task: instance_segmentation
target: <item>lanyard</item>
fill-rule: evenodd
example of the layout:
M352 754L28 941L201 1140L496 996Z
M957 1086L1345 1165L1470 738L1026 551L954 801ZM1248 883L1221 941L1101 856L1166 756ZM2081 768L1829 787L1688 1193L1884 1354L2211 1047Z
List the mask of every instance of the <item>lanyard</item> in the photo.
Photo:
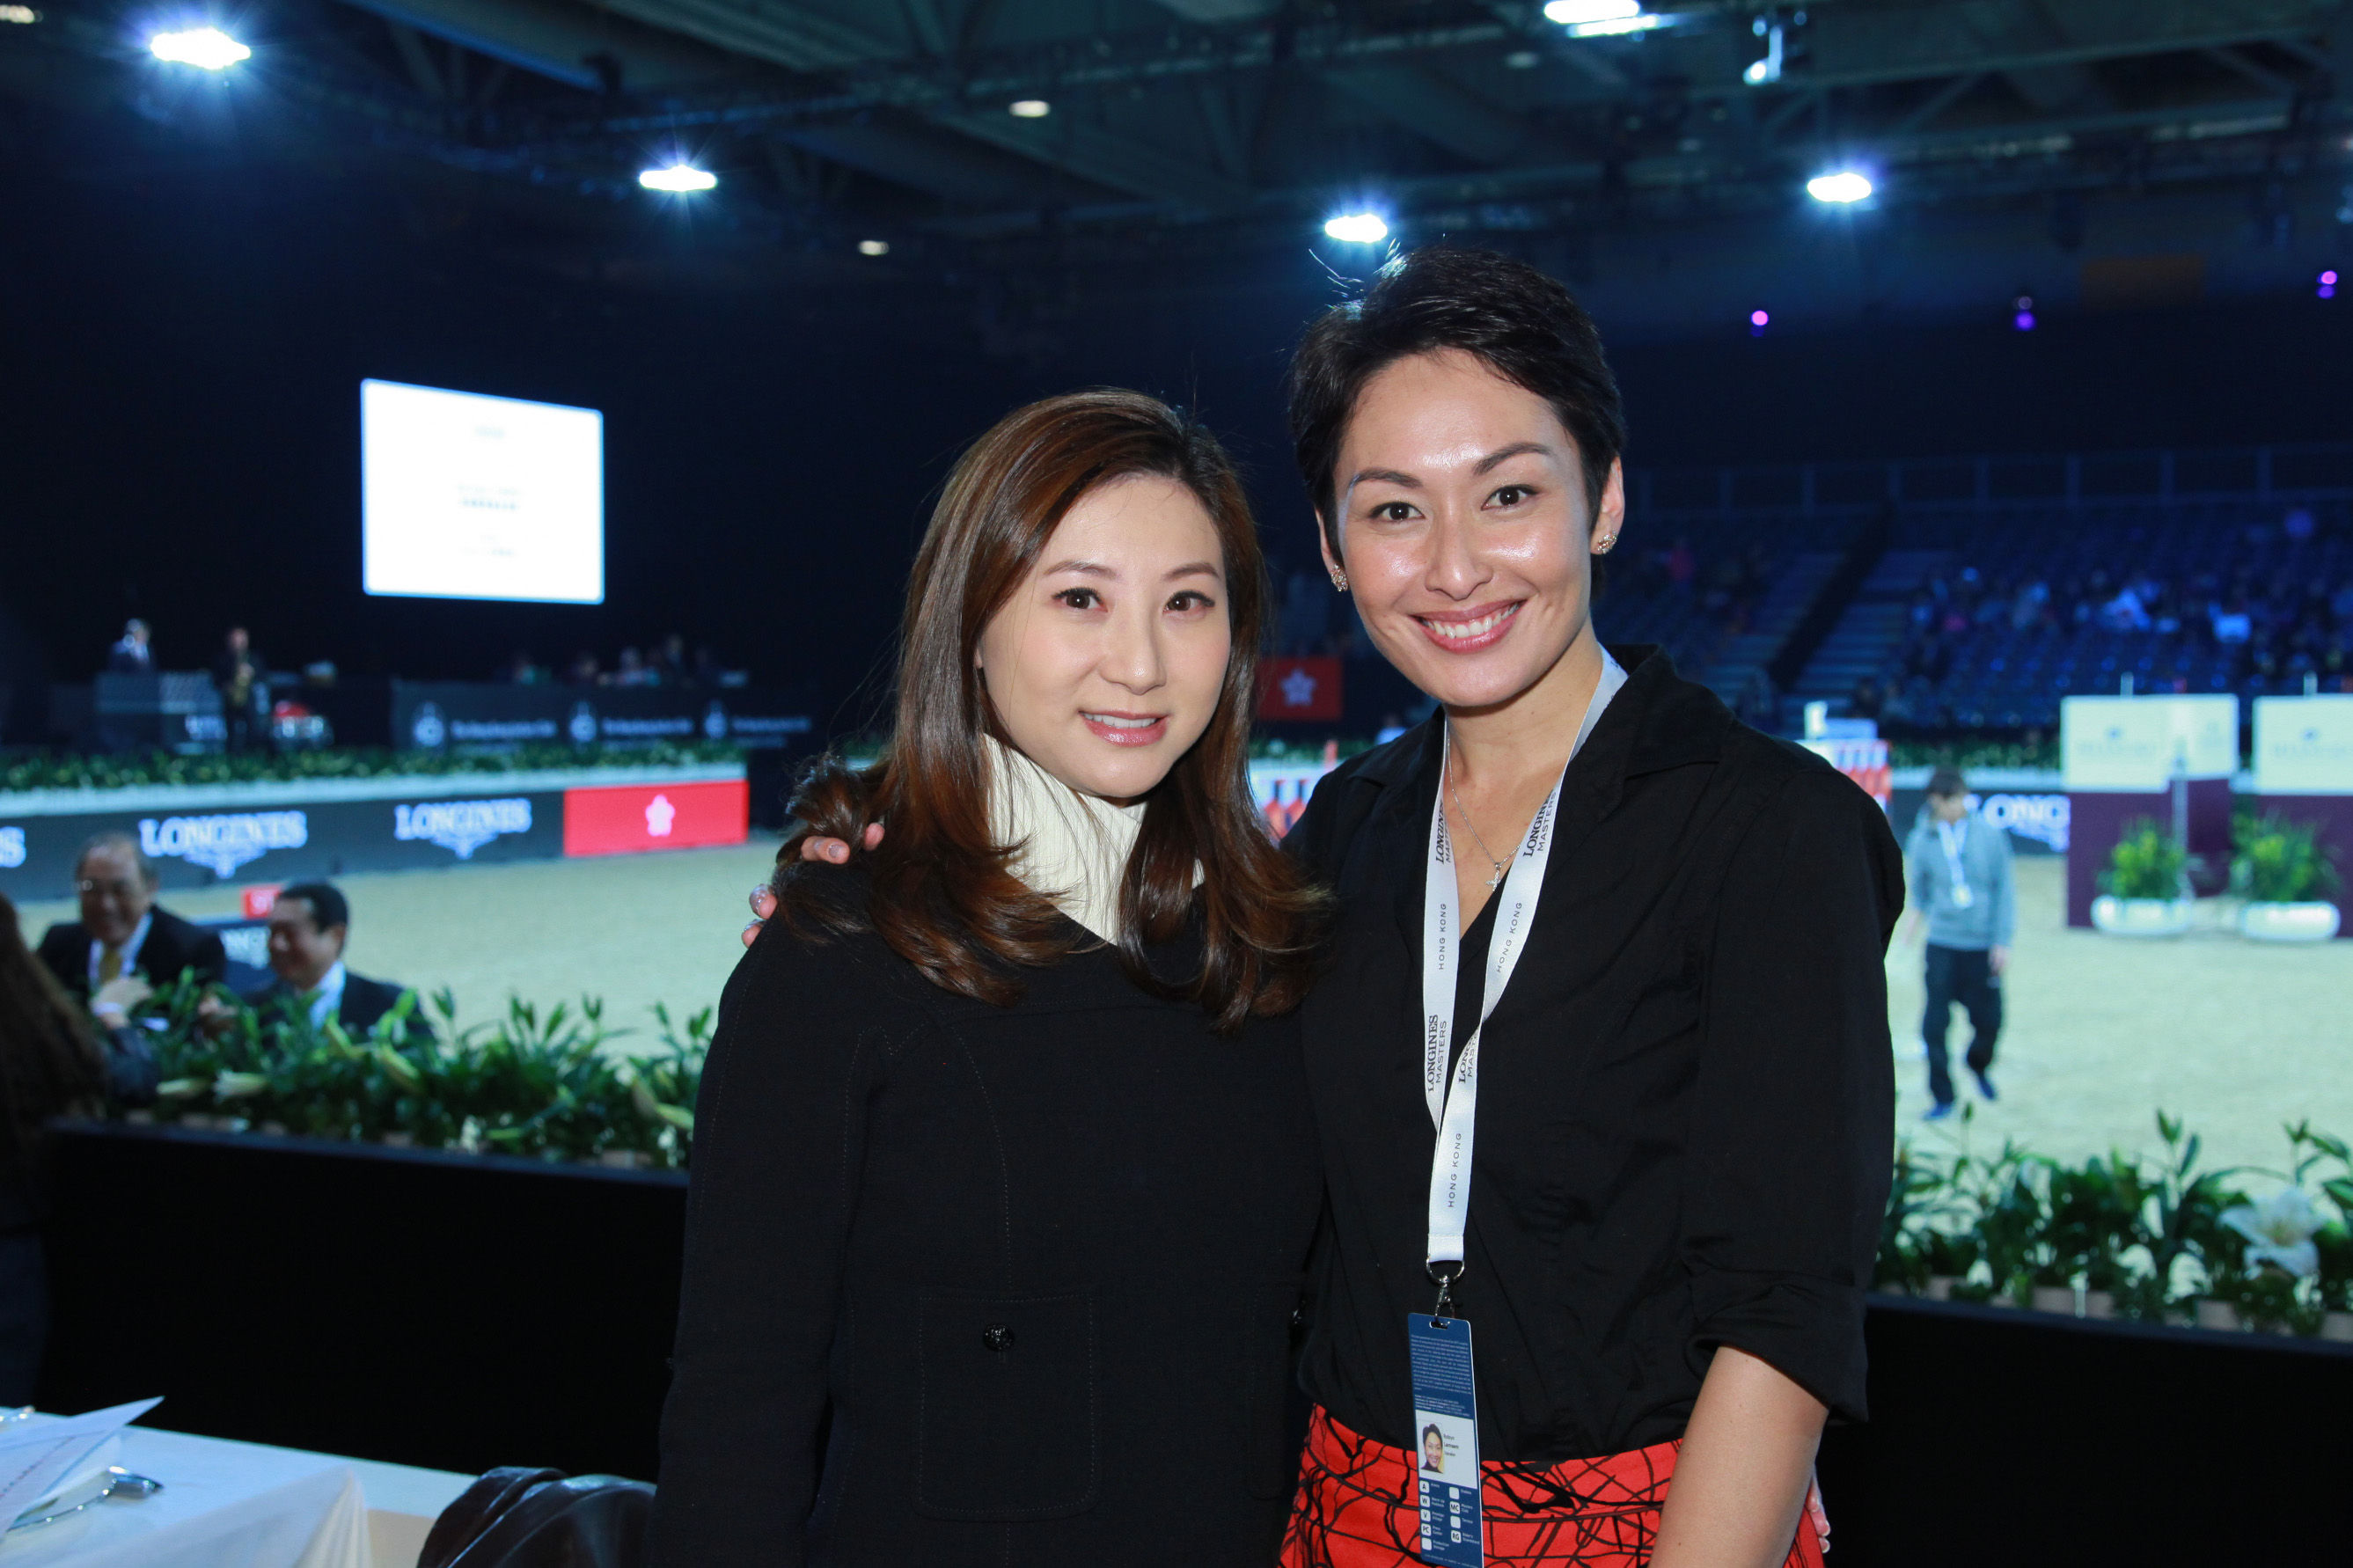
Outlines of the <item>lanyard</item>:
M1426 879L1424 931L1425 1100L1437 1131L1429 1195L1426 1260L1430 1276L1440 1287L1439 1312L1446 1310L1447 1287L1461 1272L1473 1148L1480 1044L1484 1024L1504 993L1529 936L1554 842L1554 825L1567 763L1535 815L1498 891L1497 920L1488 955L1479 1021L1449 1073L1461 929L1445 809L1451 731L1442 731L1441 776L1433 812ZM1572 760L1626 679L1626 671L1605 652L1603 671L1569 753Z
M1966 827L1964 823L1939 821L1936 825L1957 901L1966 908L1969 901L1968 884L1961 851Z

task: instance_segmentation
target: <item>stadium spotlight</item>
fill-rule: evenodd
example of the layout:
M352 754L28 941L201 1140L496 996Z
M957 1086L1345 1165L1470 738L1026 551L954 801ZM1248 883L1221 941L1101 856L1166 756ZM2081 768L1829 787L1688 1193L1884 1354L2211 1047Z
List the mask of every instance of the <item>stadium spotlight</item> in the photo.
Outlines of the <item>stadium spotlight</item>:
M148 48L156 58L168 62L182 63L212 71L222 70L251 57L251 49L212 26L187 30L158 33L150 37Z
M2036 329L2037 320L2033 310L2033 299L2028 295L2020 295L2014 301L2013 327L2018 331L2031 331Z
M1324 226L1324 232L1331 238L1349 243L1376 244L1387 238L1389 232L1387 223L1377 214L1364 212L1336 216L1327 220Z
M2334 298L2338 281L2338 274L2334 268L2322 271L2317 278L2316 296L2324 300Z
M1850 205L1866 200L1873 195L1874 187L1870 179L1858 172L1848 170L1818 176L1809 181L1806 188L1809 195L1818 202L1834 205Z
M1567 27L1572 37L1612 36L1647 31L1665 25L1670 18L1644 13L1641 0L1552 0L1543 8L1546 18Z
M1015 117L1026 119L1039 119L1046 117L1052 111L1049 101L1039 99L1026 99L1014 101L1008 105L1008 112Z
M1749 320L1751 336L1762 336L1770 321L1770 315L1766 310L1757 309L1750 313Z
M712 190L718 183L715 175L681 161L665 167L643 170L638 174L638 183L647 189L681 195Z
M1752 87L1778 83L1781 79L1785 60L1785 34L1782 23L1759 16L1752 23L1752 34L1766 40L1767 51L1764 57L1750 63L1743 71L1743 79Z
M881 239L871 238L859 241L857 247L860 254L871 258L878 258L887 255L890 251L891 247L888 242Z

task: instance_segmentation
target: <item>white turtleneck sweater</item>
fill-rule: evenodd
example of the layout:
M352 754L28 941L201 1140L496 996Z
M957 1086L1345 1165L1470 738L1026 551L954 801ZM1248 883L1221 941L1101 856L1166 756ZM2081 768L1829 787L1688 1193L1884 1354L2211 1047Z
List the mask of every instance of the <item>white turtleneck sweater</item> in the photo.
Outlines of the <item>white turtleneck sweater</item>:
M1025 886L1053 902L1069 918L1108 942L1117 943L1121 930L1119 911L1122 879L1146 808L1141 804L1124 806L1071 788L1023 753L985 734L982 746L990 764L989 820L993 841L1014 851L1011 870Z

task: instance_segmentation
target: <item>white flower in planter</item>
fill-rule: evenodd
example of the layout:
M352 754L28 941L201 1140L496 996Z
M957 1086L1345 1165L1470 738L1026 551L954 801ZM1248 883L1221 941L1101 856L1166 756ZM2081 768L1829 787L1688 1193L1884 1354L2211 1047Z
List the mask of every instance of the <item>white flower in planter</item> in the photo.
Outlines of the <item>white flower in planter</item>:
M2323 1224L2308 1195L2297 1186L2284 1187L2258 1204L2235 1205L2221 1214L2221 1222L2248 1239L2247 1259L2250 1265L2272 1264L2296 1277L2310 1278L2318 1272L2318 1253L2312 1238Z

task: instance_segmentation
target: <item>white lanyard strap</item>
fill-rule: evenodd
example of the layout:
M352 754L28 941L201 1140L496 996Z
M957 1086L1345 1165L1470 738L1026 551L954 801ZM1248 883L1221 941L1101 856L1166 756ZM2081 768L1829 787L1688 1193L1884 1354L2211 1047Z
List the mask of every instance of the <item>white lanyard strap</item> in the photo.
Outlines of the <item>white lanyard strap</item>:
M1504 993L1531 931L1554 842L1555 821L1567 765L1534 817L1495 898L1499 902L1485 969L1480 1018L1449 1074L1461 935L1452 853L1445 810L1451 734L1442 731L1440 780L1432 817L1426 879L1424 923L1425 1100L1437 1131L1428 1205L1427 1261L1433 1279L1443 1284L1461 1273L1473 1150L1480 1044L1483 1026ZM1603 672L1570 751L1572 761L1627 676L1605 651Z
M1968 886L1962 853L1966 826L1964 823L1939 821L1936 826L1953 887L1957 894L1966 896Z

